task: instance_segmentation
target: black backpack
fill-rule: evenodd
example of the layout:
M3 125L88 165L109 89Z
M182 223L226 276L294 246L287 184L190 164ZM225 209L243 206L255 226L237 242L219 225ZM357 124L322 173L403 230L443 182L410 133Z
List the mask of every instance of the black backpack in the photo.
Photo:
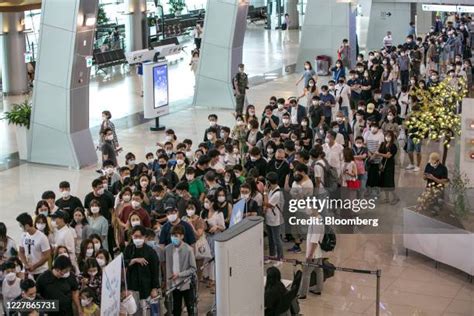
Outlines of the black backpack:
M323 238L321 242L319 243L322 250L326 252L328 252L333 251L336 245L336 236L333 230L330 226L325 226L325 230Z

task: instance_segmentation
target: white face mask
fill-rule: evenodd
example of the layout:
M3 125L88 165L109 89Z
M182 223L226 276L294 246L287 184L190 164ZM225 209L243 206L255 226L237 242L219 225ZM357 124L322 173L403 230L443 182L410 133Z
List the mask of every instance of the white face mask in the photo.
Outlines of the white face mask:
M134 166L135 164L135 160L129 160L128 163L129 166Z
M91 299L81 299L81 305L84 307L88 306L91 302Z
M183 165L184 164L184 160L182 159L177 159L176 161L177 165Z
M136 209L140 208L141 204L140 202L132 200L131 204L132 206L132 208Z
M131 225L132 227L139 226L140 225L140 221L138 220L136 221L131 221Z
M166 134L165 139L167 142L171 142L173 139L173 137L169 135L167 135Z
M394 116L393 118L393 115L388 115L387 118L389 121L393 120Z
M131 196L129 195L123 195L122 198L124 202L129 202L131 200Z
M36 226L37 229L41 231L45 231L44 230L46 226L46 224L44 223L37 223Z
M391 137L385 137L385 141L388 142L392 141L391 140Z
M107 139L105 140L112 141L114 137L112 136L114 135L107 135L106 138Z
M279 110L280 110L284 108L284 104L278 103L278 105L277 105Z
M207 137L209 140L213 140L214 136L213 138L213 134L209 133L208 132Z
M14 272L10 272L6 274L5 279L10 282L12 282L16 280L16 273Z
M96 192L98 196L99 195L103 195L105 191L105 189L103 188L100 189L96 191L98 192Z
M250 159L253 163L254 162L257 160L257 157L251 156Z
M65 273L62 277L63 278L68 278L70 276L70 272Z
M149 164L153 164L154 163L154 159L152 158L148 159L147 161Z
M167 214L167 218L169 222L175 222L177 219L177 214L169 214L168 216Z
M250 196L250 194L241 194L241 197L244 199L248 199Z
M204 202L203 206L204 206L205 209L210 209L210 203L208 202Z
M371 131L374 135L375 134L378 132L378 128L374 127L371 127Z
M187 209L186 212L188 217L190 217L194 216L195 212L195 209Z
M216 124L216 122L214 121L209 121L210 126L215 126Z
M68 198L70 196L70 192L69 190L65 190L61 192L61 196L64 198Z
M217 201L218 199L218 202L222 203L226 201L226 197L224 196L218 196Z
M96 206L90 208L92 214L96 214L100 212L100 208Z
M309 124L305 121L302 121L301 124L301 126L305 127Z
M134 239L133 238L133 242L136 247L140 247L143 246L144 242L144 239L138 238Z
M86 250L86 257L92 257L93 253L94 253L94 249L89 248L89 249Z
M282 120L284 124L287 124L291 121L288 119L284 119Z
M106 261L105 260L100 258L96 258L96 260L100 267L102 268L106 265Z

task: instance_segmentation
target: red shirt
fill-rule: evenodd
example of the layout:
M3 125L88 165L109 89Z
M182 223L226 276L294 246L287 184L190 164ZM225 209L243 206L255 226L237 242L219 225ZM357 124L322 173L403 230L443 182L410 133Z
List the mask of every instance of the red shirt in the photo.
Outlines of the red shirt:
M132 206L126 206L122 211L120 217L119 215L119 219L124 223L125 223L127 222L129 218L131 213L134 212L139 216L142 222L142 225L148 228L151 228L151 222L150 217L147 211L142 208L137 209L133 209Z

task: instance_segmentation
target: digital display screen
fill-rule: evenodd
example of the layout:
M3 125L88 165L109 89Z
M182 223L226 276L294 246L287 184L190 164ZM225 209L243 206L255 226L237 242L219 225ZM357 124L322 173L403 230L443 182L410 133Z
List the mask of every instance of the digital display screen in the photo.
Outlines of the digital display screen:
M169 105L168 104L169 100L168 89L168 68L167 64L162 64L164 65L159 65L153 68L153 87L154 109Z

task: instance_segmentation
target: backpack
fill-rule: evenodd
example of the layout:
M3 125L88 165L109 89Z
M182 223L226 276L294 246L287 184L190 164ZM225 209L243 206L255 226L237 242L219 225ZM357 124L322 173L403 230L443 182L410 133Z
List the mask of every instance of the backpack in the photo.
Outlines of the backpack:
M325 165L322 164L318 162L319 163L315 163L323 168L324 176L324 180L323 184L324 188L329 189L333 189L337 188L339 181L338 173L336 169L328 163L326 159L324 159Z
M333 251L336 245L336 236L333 230L330 226L325 226L325 232L322 240L319 244L322 250L326 252Z

